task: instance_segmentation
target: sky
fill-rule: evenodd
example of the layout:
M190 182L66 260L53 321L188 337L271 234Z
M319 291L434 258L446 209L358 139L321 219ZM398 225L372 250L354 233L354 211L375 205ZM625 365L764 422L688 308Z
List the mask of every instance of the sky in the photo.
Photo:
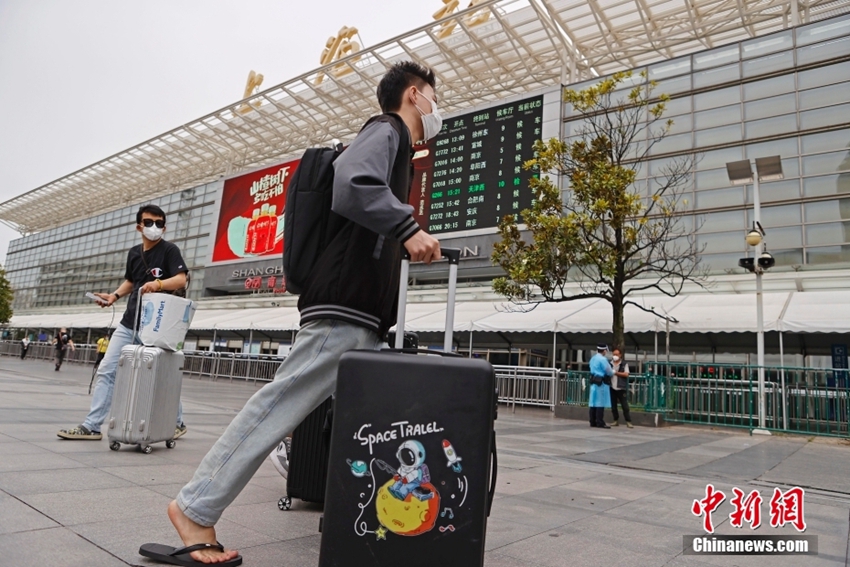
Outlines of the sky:
M250 69L264 74L263 90L318 67L324 43L344 26L356 26L366 47L372 46L432 21L432 14L442 7L442 0L420 0L416 2L365 0L239 0L135 0L0 0L0 179L0 203L10 199L241 99ZM0 223L0 264L4 264L9 242L21 235ZM71 209L86 203L67 203Z

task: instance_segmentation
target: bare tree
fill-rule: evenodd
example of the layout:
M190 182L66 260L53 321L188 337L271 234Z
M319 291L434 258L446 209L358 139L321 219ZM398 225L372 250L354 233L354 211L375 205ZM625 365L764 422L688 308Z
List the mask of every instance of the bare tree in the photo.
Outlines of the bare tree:
M687 281L699 283L705 278L694 236L697 226L685 226L682 213L688 202L681 197L690 180L693 159L690 155L669 160L645 186L635 184L639 168L650 159L650 150L668 134L673 122L662 118L669 96L652 96L656 85L642 74L638 85L624 90L620 86L632 77L630 72L623 71L581 91L566 90L563 98L582 119L578 134L569 140L556 139L535 142L536 157L523 165L537 172L530 182L536 197L531 208L521 212L521 220L510 214L500 224L501 241L496 244L491 258L507 273L494 281L494 289L517 305L532 306L542 302L557 302L599 297L612 305L614 344L622 348L624 341L624 309L628 303L661 317L667 317L631 299L633 295L653 289L671 297L678 295ZM568 180L571 189L562 198L559 179ZM528 233L521 232L519 222L525 223Z

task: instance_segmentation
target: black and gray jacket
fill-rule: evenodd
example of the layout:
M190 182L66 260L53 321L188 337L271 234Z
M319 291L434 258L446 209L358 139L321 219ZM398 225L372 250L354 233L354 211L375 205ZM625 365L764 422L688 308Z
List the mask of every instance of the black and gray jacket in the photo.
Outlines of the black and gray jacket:
M404 122L396 114L385 114L371 118L352 143L334 163L334 177L332 211L324 240L329 243L311 272L306 288L298 303L302 325L310 321L322 319L341 320L371 329L382 336L396 321L402 244L420 230L412 215L413 207L407 204L412 176L411 136Z

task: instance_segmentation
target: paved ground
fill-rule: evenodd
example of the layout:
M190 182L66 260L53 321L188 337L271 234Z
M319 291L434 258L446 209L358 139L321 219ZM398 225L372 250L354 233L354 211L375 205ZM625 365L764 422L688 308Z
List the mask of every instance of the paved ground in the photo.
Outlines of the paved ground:
M488 525L486 567L626 566L795 565L847 565L850 518L850 447L844 441L790 437L752 437L742 432L683 427L595 430L578 421L557 420L546 410L516 411L502 408L497 425L500 465L497 499ZM65 442L54 436L58 428L78 424L88 409L89 369L69 365L56 374L49 363L4 358L0 359L0 565L19 567L105 567L153 564L136 554L143 542L179 543L165 515L165 507L242 404L258 388L254 384L184 380L184 406L189 432L172 451L159 444L150 456L127 449L110 452L106 442ZM283 492L283 481L268 461L219 523L220 540L240 550L247 566L301 567L318 565L318 507L296 503L291 512L280 512L275 504ZM768 503L773 487L806 486L805 515L808 535L818 535L819 556L727 557L682 555L683 536L700 534L702 522L689 511L693 500L704 497L708 481L730 496L713 516L719 534L795 534L793 527L770 528ZM763 526L755 532L729 527L731 487L761 490Z

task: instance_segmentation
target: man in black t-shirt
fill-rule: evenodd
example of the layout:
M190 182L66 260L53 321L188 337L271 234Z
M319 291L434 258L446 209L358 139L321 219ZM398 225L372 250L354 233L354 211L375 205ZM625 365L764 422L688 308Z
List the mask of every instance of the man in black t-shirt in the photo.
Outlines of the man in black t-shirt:
M55 347L55 371L59 371L66 354L69 349L73 351L75 347L68 334L66 328L61 328L55 337L53 343Z
M101 426L109 412L120 353L124 346L140 343L138 336L134 332L138 322L137 304L139 294L158 292L171 292L186 287L188 270L179 248L174 244L161 239L165 229L165 213L156 205L145 205L138 210L136 219L137 223L136 230L141 233L142 243L129 250L124 282L112 293L95 293L101 300L102 307L109 307L120 298L129 295L127 306L123 317L113 334L106 352L97 372L97 383L94 390L89 414L80 426L58 432L59 438L97 440L102 439ZM174 439L185 434L186 428L182 420L182 403L178 415Z

